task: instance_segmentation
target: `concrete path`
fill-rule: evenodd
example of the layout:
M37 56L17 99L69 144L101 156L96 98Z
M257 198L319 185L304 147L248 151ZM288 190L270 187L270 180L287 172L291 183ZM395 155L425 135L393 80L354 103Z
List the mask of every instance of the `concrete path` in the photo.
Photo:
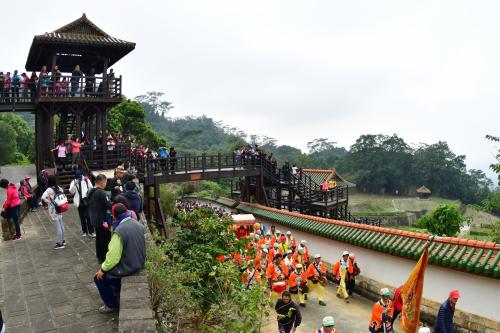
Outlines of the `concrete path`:
M55 243L55 230L44 208L35 213L30 213L22 225L23 240L0 242L0 307L9 333L48 332L97 332L104 333L117 331L117 315L101 315L97 310L102 304L96 287L93 282L93 277L98 268L95 252L95 240L81 236L81 229L76 209L72 205L70 210L64 214L66 248L61 250L52 250Z
M334 317L336 325L336 329L341 333L367 333L373 305L373 302L363 297L356 295L350 299L350 303L346 304L344 300L336 297L337 286L334 284L329 284L325 290L325 298L326 306L319 306L315 293L311 294L306 302L306 308L300 307L302 318L302 324L297 328L296 333L310 333L321 326L322 318L329 315ZM271 315L264 325L261 333L278 333L276 317L276 313L273 308ZM400 328L398 319L395 329L396 332L403 332Z

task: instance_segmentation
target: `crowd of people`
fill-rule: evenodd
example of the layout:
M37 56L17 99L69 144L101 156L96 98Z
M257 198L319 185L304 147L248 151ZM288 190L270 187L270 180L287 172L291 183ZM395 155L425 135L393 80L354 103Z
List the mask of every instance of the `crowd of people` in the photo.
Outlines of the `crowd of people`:
M216 213L220 219L221 218L227 217L230 215L230 211L220 206L214 205L208 202L202 203L198 201L188 200L176 200L176 206L177 212L189 213L197 209L203 208L204 209L208 209Z
M97 83L96 71L93 67L89 73L84 74L80 69L80 65L76 65L72 72L65 75L60 70L58 65L55 65L51 72L48 71L47 66L43 66L41 70L38 74L34 71L29 75L26 73L19 74L18 70L14 70L13 73L0 71L0 102L29 102L39 95L44 96L69 97L91 97L100 96L106 93L105 86L107 84L108 91L114 97L115 81L115 74L112 68L107 75L107 80L102 79Z
M239 266L243 268L241 278L243 288L247 290L251 288L266 288L269 293L269 302L274 305L278 321L278 328L280 333L292 333L302 322L300 307L305 307L311 302L311 296L315 295L318 306L326 306L324 295L327 284L327 268L319 253L313 254L309 252L308 242L304 240L298 241L290 231L283 233L272 226L268 232L262 224L255 223L251 229L244 232L238 232L245 227L238 227L235 234L240 238L248 239L247 250L220 257L219 261L232 260ZM393 293L387 288L381 288L380 293L380 298L373 306L368 329L372 333L384 333L393 332L394 323L401 313L403 307L401 295L402 285ZM348 304L355 290L356 278L361 272L355 255L346 250L334 264L331 270L331 277L337 285L336 296ZM459 297L458 291L454 290L440 308L433 333L453 333L453 316L455 305ZM335 327L334 316L327 316L323 320L319 329L312 332L339 332ZM430 333L430 328L422 327L418 333Z

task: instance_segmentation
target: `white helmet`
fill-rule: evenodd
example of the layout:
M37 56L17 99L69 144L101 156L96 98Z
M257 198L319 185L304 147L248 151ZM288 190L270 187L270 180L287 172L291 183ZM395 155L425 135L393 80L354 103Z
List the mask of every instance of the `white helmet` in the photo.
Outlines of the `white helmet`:
M287 235L289 236L292 235L291 231L287 231L286 234Z
M431 333L431 332L430 328L426 327L423 327L419 329L418 333Z
M298 263L296 266L296 269L302 269L302 264Z
M315 254L314 258L317 259L317 258L321 258L321 256L318 252L317 254Z
M276 234L281 234L280 230L276 230L275 233Z
M349 252L348 251L344 251L342 255L342 256L349 255Z
M302 245L306 245L307 243L307 241L305 240L301 240L300 243Z

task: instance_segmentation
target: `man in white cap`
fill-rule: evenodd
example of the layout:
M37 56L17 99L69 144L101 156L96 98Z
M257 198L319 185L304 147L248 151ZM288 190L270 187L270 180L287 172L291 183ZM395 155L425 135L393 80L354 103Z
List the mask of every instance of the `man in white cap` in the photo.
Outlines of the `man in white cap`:
M334 266L333 270L333 274L336 278L339 283L339 287L337 289L337 293L336 293L338 297L342 297L346 303L349 303L349 296L347 292L346 285L347 276L352 273L352 266L349 259L349 251L344 251L341 258Z
M288 268L290 273L292 272L295 267L296 263L295 260L292 255L293 255L292 251L291 250L287 250L286 252L286 256L283 261Z
M295 249L297 246L297 242L295 238L294 236L293 238L291 231L287 231L286 236L286 241L288 245L288 248L292 250L293 251L295 251Z
M331 316L327 316L323 318L322 322L322 326L316 330L315 330L311 333L339 333L339 331L333 326L335 326L335 322L333 317Z
M319 304L322 306L326 306L326 303L323 301L324 297L324 288L327 283L326 276L326 266L322 263L320 254L315 254L314 259L314 263L310 264L307 270L307 276L311 284L311 289L316 290L318 297Z
M393 310L394 312L393 304L391 300L392 294L388 288L382 288L380 292L381 299L374 304L370 321L369 327L370 333L389 333L393 332L392 324Z
M289 291L295 299L296 303L298 300L299 306L306 307L305 301L308 290L307 283L307 275L303 268L302 264L297 263L294 270L291 273L289 279Z

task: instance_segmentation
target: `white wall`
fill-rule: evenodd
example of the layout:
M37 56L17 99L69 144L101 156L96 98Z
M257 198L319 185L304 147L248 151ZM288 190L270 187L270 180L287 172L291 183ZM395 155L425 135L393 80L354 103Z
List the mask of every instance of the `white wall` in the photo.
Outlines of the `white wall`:
M428 299L442 303L448 296L449 291L456 289L460 291L462 297L457 305L458 309L495 320L500 321L500 280L429 264L426 271L423 296ZM361 270L361 274L395 288L404 283L417 261L415 261L364 248L291 229L276 223L272 223L282 232L291 231L298 241L305 239L308 243L310 254L320 253L324 261L334 263L340 258L342 251L347 250L355 255ZM271 224L264 220L257 219L266 226L266 230L269 230Z

